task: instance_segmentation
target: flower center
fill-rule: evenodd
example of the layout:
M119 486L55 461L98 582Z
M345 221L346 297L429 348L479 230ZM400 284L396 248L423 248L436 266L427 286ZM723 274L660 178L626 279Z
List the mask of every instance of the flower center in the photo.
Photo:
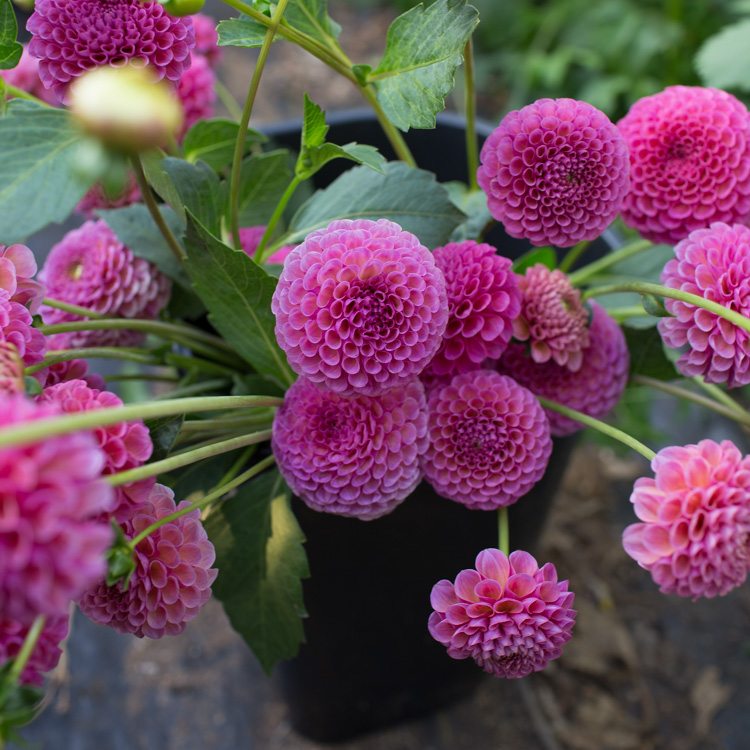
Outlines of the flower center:
M83 274L84 266L82 262L77 261L69 266L68 271L68 276L73 280L79 280Z
M463 464L477 468L483 468L491 466L503 454L503 446L506 441L506 432L504 423L487 417L468 418L456 426L453 435L453 441L456 447L456 452L461 456Z
M389 339L396 331L394 326L396 314L393 302L383 279L379 277L374 277L365 281L353 283L345 308L347 314L355 328L359 329L362 336L367 339Z

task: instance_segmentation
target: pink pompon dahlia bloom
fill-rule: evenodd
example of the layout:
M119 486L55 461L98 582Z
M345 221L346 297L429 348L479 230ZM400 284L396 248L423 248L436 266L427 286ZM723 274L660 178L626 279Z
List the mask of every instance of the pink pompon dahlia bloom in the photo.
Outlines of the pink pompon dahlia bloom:
M343 397L333 392L318 388L301 377L287 392L283 406L277 411L273 428L273 450L280 469L290 487L313 510L371 520L389 513L415 489L421 478L419 462L427 447L427 412L423 387L417 378L382 395Z
M206 58L213 68L217 65L221 56L221 50L218 44L217 21L213 18L205 14L199 13L191 16L195 37L195 51Z
M272 309L276 317L276 337L292 368L299 374L342 395L377 395L409 381L426 367L440 346L448 317L448 309L444 277L430 252L414 235L388 220L335 220L327 228L314 231L288 255L272 300Z
M653 478L638 478L630 499L641 522L626 527L622 538L625 551L642 567L649 571L662 592L692 598L722 596L743 583L750 569L750 457L743 457L737 447L729 441L703 440L697 444L663 449L652 459Z
M215 85L216 81L215 75L207 59L203 55L192 53L192 65L183 75L177 85L176 91L184 112L184 118L180 139L184 136L193 124L199 121L213 116L216 99Z
M23 394L25 391L24 374L24 363L14 345L6 341L0 341L0 394L4 395Z
M538 363L552 361L573 371L579 370L583 360L583 352L590 344L589 323L589 314L582 302L580 292L572 286L567 275L558 269L552 270L541 264L536 264L526 270L525 275L517 277L522 296L521 311L513 323L514 337L521 341L528 341L531 358Z
M750 216L750 114L744 104L730 94L714 88L671 86L661 92L638 100L617 126L629 146L631 169L631 187L622 207L623 220L651 241L672 244L685 238L691 231L705 227L714 221L743 222Z
M219 572L212 566L215 560L215 551L200 520L200 511L195 510L165 524L150 534L137 545L135 552L136 568L125 591L120 582L109 588L103 581L89 590L79 601L80 610L94 622L110 626L120 632L154 639L181 633L189 621L195 618L211 596L211 586ZM133 517L122 525L125 536L131 540L154 522L188 505L187 500L175 505L172 489L156 483L146 500Z
M56 95L45 87L39 75L39 61L30 54L28 46L24 46L20 60L16 67L8 70L0 70L0 76L8 85L13 86L41 99L49 104L55 105L60 102Z
M574 594L568 590L568 581L558 581L557 571L552 563L547 563L540 568L536 560L527 552L515 551L508 556L497 549L486 549L477 556L474 569L461 570L454 582L444 579L434 585L430 599L433 611L429 618L428 629L433 638L447 647L449 656L455 659L472 658L485 672L501 678L521 678L545 668L549 662L559 657L563 646L570 640L576 616L573 606Z
M629 185L629 171L627 147L616 126L600 111L586 102L564 99L539 99L520 110L509 112L486 140L481 151L481 164L477 173L479 184L486 194L490 213L502 223L511 237L528 239L532 244L568 247L582 241L596 239L618 214Z
M54 91L60 101L64 100L69 83L90 69L106 65L121 66L129 62L149 66L158 79L165 78L176 83L190 66L190 53L196 42L191 19L171 17L161 4L153 0L142 2L138 0L36 0L33 13L26 24L32 36L29 46L30 54L39 60L39 74L44 86Z
M112 538L112 530L104 515L111 510L114 496L111 487L99 478L105 464L105 457L90 432L80 432L50 438L34 443L0 449L0 598L0 609L4 616L29 625L38 614L56 616L65 614L71 601L104 576L107 566L105 557ZM39 405L19 397L0 397L0 426L7 427L55 415L56 410L48 405Z
M56 667L62 654L61 644L68 635L69 625L69 615L47 618L38 639L20 676L20 684L41 687L44 675ZM31 626L3 616L0 620L0 666L16 658L22 647Z
M44 357L46 346L45 336L37 329L33 327L32 315L25 306L12 300L5 289L0 289L0 342L6 342L13 345L26 366L30 366L40 363Z
M37 272L37 265L35 257L32 251L24 245L16 244L8 246L0 246L0 289L4 289L9 295L11 300L27 307L33 315L37 312L41 304L45 292L43 284L33 278Z
M155 319L168 300L172 284L152 263L136 256L118 240L113 231L102 221L89 221L69 232L51 251L40 274L50 297L115 317ZM95 346L137 346L145 338L143 333L124 330L99 330L59 334L54 338L61 339L68 347ZM53 324L79 320L78 316L54 308L42 307L42 313L46 324Z
M87 218L94 218L96 210L103 209L110 209L126 207L141 200L141 193L134 174L129 173L125 184L121 192L115 195L108 195L99 182L90 188L76 206L76 211Z
M249 257L253 257L261 241L266 229L266 225L257 225L239 229L240 241L242 249ZM286 258L295 246L293 245L286 245L279 248L264 261L270 264L283 264Z
M497 360L506 348L512 335L512 323L521 310L521 295L510 260L497 254L496 249L490 245L469 240L436 248L433 253L437 266L445 276L449 316L447 325L441 346L426 370L426 374L440 376L475 370L487 359Z
M715 222L708 228L695 230L675 246L675 257L667 262L662 273L662 282L670 288L691 293L725 306L745 316L750 316L750 228L740 224L730 225ZM658 327L665 343L672 348L687 348L677 361L677 367L686 377L702 376L709 383L725 383L731 388L750 384L750 336L746 331L727 320L702 308L679 300L665 299L665 307L672 316L660 319Z
M532 393L509 377L487 370L478 370L455 376L448 385L437 386L431 390L428 401L428 426L429 446L423 460L424 477L441 496L478 510L494 510L514 503L527 493L544 475L552 450L549 422L541 406Z
M497 366L498 371L511 377L536 395L550 399L595 418L603 418L614 408L620 399L628 381L630 358L626 340L621 328L598 304L592 303L592 320L589 331L590 343L584 351L580 368L575 372L552 361L537 363L529 356L526 345L512 343L505 352ZM558 437L571 434L583 428L580 423L549 410L545 410L550 423L551 435Z

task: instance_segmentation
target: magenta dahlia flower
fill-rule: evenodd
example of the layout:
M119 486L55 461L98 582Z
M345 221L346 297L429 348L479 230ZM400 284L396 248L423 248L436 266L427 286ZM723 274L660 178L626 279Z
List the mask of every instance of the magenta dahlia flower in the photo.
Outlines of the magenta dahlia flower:
M54 93L45 88L39 75L39 61L31 55L27 46L24 46L20 60L16 67L8 70L0 70L0 78L4 79L7 84L22 90L52 105L58 104L59 100Z
M652 460L653 478L639 478L635 483L631 499L640 522L626 528L622 537L625 551L642 567L649 571L662 592L692 598L722 596L744 582L750 569L750 457L744 457L733 443L704 440L697 444L663 449Z
M618 125L629 147L631 168L631 187L622 209L623 220L651 241L672 244L684 239L691 231L703 228L716 221L741 222L750 217L750 115L745 105L733 96L721 90L700 87L670 86L661 92L638 100Z
M206 58L213 68L217 65L221 56L221 50L218 44L218 35L216 25L216 20L208 15L199 13L191 16L193 24L195 39L195 51Z
M154 319L168 301L171 288L170 281L150 262L134 256L130 249L123 245L104 221L88 221L77 229L71 231L51 250L40 275L47 287L47 292L50 297L116 317ZM144 334L134 331L104 330L57 334L69 347L93 346L135 346L142 342ZM57 309L42 307L45 323L50 324L79 320L78 316Z
M110 209L126 207L141 200L141 192L134 175L130 173L122 191L117 195L107 195L102 185L98 183L90 188L76 206L76 211L87 218L95 218L95 212L100 209Z
M445 276L449 315L448 322L441 346L425 372L426 376L455 374L476 369L487 359L498 359L507 346L513 332L512 323L521 310L521 295L510 259L498 255L495 247L469 240L436 248L433 253L437 266Z
M432 388L428 401L428 426L429 446L423 460L424 477L441 496L478 510L492 510L514 503L528 492L544 475L552 450L549 423L543 409L532 393L509 377L487 370L477 370L472 372L454 376L448 385Z
M9 295L11 300L27 307L33 315L37 312L41 304L45 292L43 284L33 278L37 272L37 264L33 253L26 245L15 244L8 246L0 246L0 289L4 289Z
M253 257L266 230L266 225L257 225L239 229L240 241L242 249L249 257ZM295 246L293 245L286 245L279 248L264 261L270 264L283 264L286 258Z
M276 316L276 337L292 368L299 374L340 394L377 395L407 382L424 369L439 348L448 318L448 309L444 279L431 254L414 235L403 230L395 223L383 220L335 220L326 228L312 232L287 258L272 300L272 309Z
M43 360L46 349L46 342L45 337L38 329L34 328L32 316L28 309L20 303L13 301L4 289L0 289L0 342L6 342L13 345L26 366L36 365Z
M185 72L177 85L177 94L183 108L184 118L180 138L182 138L192 125L199 121L213 116L216 99L215 85L216 81L215 75L207 59L202 55L193 53L190 69Z
M68 635L69 625L69 615L47 618L38 639L20 676L20 683L25 685L42 686L44 675L56 667L62 654L61 644ZM0 666L16 658L21 648L31 626L3 616L0 620Z
M176 83L190 66L190 52L196 42L190 18L175 18L169 15L161 4L153 0L142 2L138 0L36 0L33 13L26 25L32 36L29 46L30 54L39 60L39 75L45 87L54 91L63 102L69 83L90 69L106 65L121 66L131 61L148 65L159 79L165 78Z
M447 647L448 655L455 659L472 658L485 672L501 678L521 678L545 668L549 662L559 657L563 646L570 640L576 616L573 606L575 594L568 590L568 581L558 581L557 571L552 563L547 563L540 568L536 560L527 552L515 551L508 556L497 549L486 549L477 556L474 569L461 570L454 582L444 579L434 585L430 599L433 611L429 618L428 629L433 638Z
M750 316L750 228L740 224L731 226L721 223L714 223L710 227L692 232L675 247L675 257L667 262L662 273L662 281L668 287L694 294L727 307L745 316ZM672 348L687 348L677 361L677 368L688 377L700 376L710 383L725 383L731 388L750 384L750 337L746 331L711 312L679 300L665 299L665 307L672 316L660 319L658 326L664 342Z
M0 394L4 395L23 394L25 391L24 374L24 363L14 345L6 341L0 341Z
M619 401L628 381L630 359L626 341L621 328L599 305L593 303L589 346L584 350L580 369L575 372L552 361L537 363L529 356L526 345L512 343L507 349L497 366L498 371L511 377L536 395L550 399L595 418L604 418ZM546 410L552 435L558 437L571 434L583 428L581 424L550 410Z
M215 559L215 551L200 520L200 511L196 510L163 525L139 543L135 551L136 568L125 591L120 582L109 588L103 580L88 591L79 601L80 610L94 622L107 625L120 632L154 639L181 633L189 621L195 618L211 596L211 586L219 571L212 567ZM156 521L188 505L186 500L175 506L173 490L157 483L152 489L147 500L133 517L121 526L125 535L130 540Z
M345 397L315 386L301 377L287 392L283 406L277 412L273 427L273 451L282 474L295 494L314 510L370 520L389 513L415 489L421 478L419 462L427 447L427 413L423 387L417 378L381 395Z
M112 538L112 530L103 515L112 510L113 491L100 477L106 459L91 433L79 432L20 446L0 449L0 507L3 511L0 527L0 609L4 616L28 624L39 614L54 616L66 614L70 602L103 577L106 571L106 553ZM5 427L55 415L56 410L48 405L38 405L21 397L0 397L0 426Z
M510 112L486 140L481 152L481 164L477 173L478 182L486 194L490 213L502 223L511 237L528 239L532 244L568 247L581 241L596 239L618 214L629 185L629 171L627 147L616 126L601 112L590 104L572 99L541 99L519 110Z

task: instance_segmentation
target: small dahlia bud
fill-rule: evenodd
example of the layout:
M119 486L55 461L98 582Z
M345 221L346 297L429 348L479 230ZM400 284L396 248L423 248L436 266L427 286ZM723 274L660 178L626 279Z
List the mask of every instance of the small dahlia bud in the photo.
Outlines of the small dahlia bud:
M39 75L39 63L30 53L27 46L24 46L20 60L16 67L8 70L0 70L0 77L8 84L24 91L52 105L59 104L59 99L54 93L45 87Z
M50 297L115 317L155 319L170 298L171 282L152 263L133 255L130 249L123 245L104 221L88 221L78 228L69 232L51 251L40 274ZM86 331L54 335L56 347L61 340L69 347L102 346L137 346L145 338L141 332L112 330L108 331ZM77 316L54 308L42 307L42 313L45 323L53 324L81 319Z
M532 393L510 378L488 370L478 370L453 377L448 385L433 387L428 398L428 426L429 446L422 463L425 478L441 496L478 510L494 510L514 503L527 493L544 475L552 450L549 423L541 406Z
M403 230L394 222L383 220L336 220L326 228L312 232L287 258L272 300L272 309L276 317L276 337L295 372L342 395L377 395L409 381L423 370L439 348L448 318L448 310L444 278L429 250L421 244L416 236Z
M16 244L8 246L0 246L0 289L7 291L11 300L27 307L33 315L37 312L41 304L45 292L43 284L33 278L37 272L37 264L33 253L26 245Z
M184 73L177 86L177 95L183 108L184 118L180 138L182 138L192 125L199 121L213 116L216 99L215 85L216 81L214 73L207 59L199 54L193 53L191 68Z
M287 392L283 406L277 411L273 428L273 450L279 467L292 491L314 510L370 520L389 513L415 489L421 478L419 462L427 447L427 413L423 387L417 378L381 395L344 397L299 378Z
M24 363L14 345L6 341L0 341L0 394L4 395L21 394L25 392L24 379Z
M62 654L61 644L68 635L69 625L69 615L46 618L43 628L20 676L20 684L25 685L42 686L44 675L56 667ZM0 666L17 658L31 626L3 616L0 619Z
M32 315L26 307L12 300L5 289L0 289L0 342L11 344L23 361L26 367L40 363L44 357L46 346L45 336L37 329L33 325Z
M688 292L725 306L745 316L750 317L750 229L740 224L730 225L715 222L710 227L693 231L675 247L675 257L667 262L662 273L662 282L670 288ZM677 300L665 299L665 307L672 317L661 318L658 325L662 337L667 346L687 349L677 360L677 368L687 377L701 376L709 383L725 383L731 388L750 384L750 336L746 331L723 318L702 308Z
M490 213L502 223L511 237L528 239L533 245L571 246L581 241L596 239L618 214L628 188L628 154L625 142L615 126L602 112L585 102L568 99L541 99L517 111L509 112L486 140L481 152L481 164L477 173L478 182L486 194Z
M139 637L160 638L166 635L177 635L183 631L190 620L194 619L211 596L211 586L219 571L212 567L215 559L215 551L200 520L200 511L196 510L163 525L151 533L137 545L135 552L136 567L125 590L121 582L110 587L103 581L89 590L79 601L80 610L94 622L107 625L122 633L131 633ZM186 501L175 506L173 490L157 483L133 517L121 525L125 536L132 539L156 521L188 505Z
M449 313L448 322L441 346L425 372L426 376L456 374L476 369L487 359L497 360L509 343L513 330L513 322L521 310L521 294L510 260L498 255L494 247L469 240L436 248L433 253L437 266L445 276Z
M563 646L570 640L576 616L573 606L574 594L568 590L568 581L558 581L557 571L552 563L547 563L540 568L536 560L527 552L515 551L508 557L497 549L486 549L477 556L474 569L461 570L454 582L444 579L434 585L430 598L433 611L429 618L428 629L433 638L447 647L448 655L455 659L472 658L485 672L501 678L521 678L545 668L549 662L559 657Z
M750 569L750 457L744 457L731 441L703 440L697 444L662 449L650 463L655 476L636 480L631 499L640 522L626 528L622 537L625 551L642 567L649 571L661 592L692 598L722 596L743 583Z
M217 23L215 19L205 14L198 13L192 16L192 20L195 38L195 51L206 58L213 68L217 65L221 57L221 50L218 43Z
M265 225L250 226L252 227L240 228L239 233L242 250L250 257L254 256L264 234L266 229ZM287 245L279 248L264 261L270 264L283 264L286 258L295 246L293 245Z
M617 126L629 146L632 184L621 211L624 221L652 241L673 244L683 239L692 231L706 227L713 222L742 222L750 216L750 115L745 105L733 96L718 89L682 86L670 86L661 92L638 100Z

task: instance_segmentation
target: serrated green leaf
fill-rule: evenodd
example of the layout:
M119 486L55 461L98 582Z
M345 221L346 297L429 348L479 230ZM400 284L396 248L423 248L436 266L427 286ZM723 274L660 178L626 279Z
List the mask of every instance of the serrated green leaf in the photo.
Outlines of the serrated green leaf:
M695 58L695 66L701 78L706 85L721 88L727 88L750 91L750 33L750 19L745 19L725 27L717 34L709 38L700 48Z
M146 421L145 425L149 431L153 447L153 451L149 461L156 461L164 459L169 455L180 432L184 419L184 415L173 416L158 418Z
M513 262L513 271L518 274L524 274L527 269L537 264L541 264L551 269L557 268L557 257L554 249L550 247L540 247L538 248L533 248L522 255Z
M480 190L469 190L466 184L454 180L454 182L443 183L448 191L453 202L468 217L454 231L450 238L453 243L465 240L479 240L483 231L492 219L488 209L486 195Z
M159 149L153 149L140 155L142 164L147 181L155 193L175 210L184 225L185 217L179 193L174 183L164 169L164 160L167 156Z
M240 226L249 226L266 224L292 178L292 172L290 167L289 152L283 149L279 149L266 153L253 156L243 162L240 186L240 195L239 218Z
M290 0L284 15L284 21L291 26L325 44L338 38L341 28L328 14L328 0Z
M18 31L15 13L11 0L0 0L0 69L12 69L18 64L23 50L22 46L17 40L17 33Z
M317 105L305 92L304 97L304 106L301 143L303 150L320 146L325 142L325 138L329 128L325 121L325 114L321 107Z
M232 46L248 48L256 48L262 45L266 32L265 26L243 15L239 17L221 21L217 27L219 46ZM274 41L279 38L275 36Z
M184 160L166 156L162 163L162 168L175 187L179 200L173 208L183 214L187 209L212 233L217 234L220 230L222 207L222 189L217 175L208 165L201 161L192 164Z
M186 134L182 145L185 159L192 163L202 160L217 172L228 166L232 161L235 144L239 128L239 124L231 120L216 118L198 121ZM266 142L268 138L258 131L248 128L245 144L248 151L253 145Z
M276 469L263 474L239 489L236 496L225 502L210 514L205 525L216 552L216 565L220 573L212 588L214 594L222 603L232 625L250 647L267 673L280 661L295 656L304 638L302 618L306 616L302 593L302 579L309 577L309 569L303 545L304 536L290 508L289 491Z
M453 87L455 70L462 62L464 48L478 22L478 11L464 0L438 0L426 8L421 3L395 19L388 30L385 53L379 64L368 76L368 80L375 85L378 100L390 120L401 129L435 127L437 113L444 109L444 99Z
M626 339L631 358L631 374L639 374L661 380L673 380L680 377L674 365L668 358L660 335L656 327L644 328L636 328L628 326L622 327Z

